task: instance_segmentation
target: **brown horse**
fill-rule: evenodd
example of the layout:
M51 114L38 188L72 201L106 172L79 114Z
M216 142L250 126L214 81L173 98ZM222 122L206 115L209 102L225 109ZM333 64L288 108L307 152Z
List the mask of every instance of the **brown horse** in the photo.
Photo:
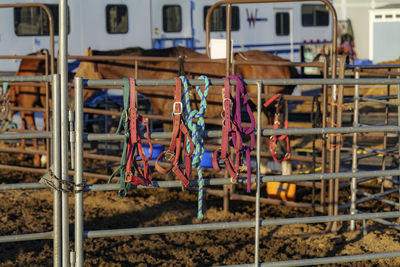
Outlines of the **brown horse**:
M157 62L145 61L139 63L138 68L137 78L142 79L170 79L177 76L177 73L183 68L188 75L192 77L197 77L201 75L205 75L210 78L218 78L225 77L225 63L218 62L206 63L185 63L181 67L175 62ZM115 60L111 61L85 61L80 63L76 76L90 79L98 76L107 79L120 79L126 77L135 77L135 65L124 61ZM122 50L108 51L93 51L93 55L116 56L140 56L147 57L151 56L164 57L180 57L202 59L207 59L209 58L205 55L183 47L176 47L161 50L157 49L146 50L139 48L131 48ZM240 75L246 79L256 78L271 79L287 79L297 76L297 69L290 67L284 67L267 65L235 65L235 74ZM154 112L162 115L171 113L163 108L168 104L172 103L172 89L169 99L165 94L155 95L153 91L146 90L146 87L140 87L141 93L150 96ZM284 59L261 51L249 51L235 54L235 59L243 60L274 61L285 61ZM219 105L208 106L206 117L212 117L220 112L220 97L215 95L208 95L208 102L215 102ZM291 94L295 86L268 86L267 92L273 94L279 93L286 94ZM248 86L248 92L256 92L256 87ZM89 47L86 54L90 54L91 51ZM85 98L90 96L87 91Z
M138 64L137 79L170 79L177 76L177 73L184 69L188 76L196 77L200 75L205 75L211 78L218 78L225 77L225 63L220 62L204 63L190 63L186 62L181 64L175 62L157 61L159 62L143 61ZM127 77L135 77L135 65L127 61L117 60L111 61L87 61L81 62L76 76L87 78L91 78L87 75L97 75L106 79L119 79ZM180 57L202 59L207 59L207 56L183 47L176 47L161 50L155 49L146 50L139 48L133 48L115 51L93 51L93 55L118 56L142 56L147 57L151 56L164 57ZM286 79L293 78L297 73L296 68L268 65L236 65L234 70L236 75L240 75L244 78L281 79ZM173 90L168 93L164 93L158 94L145 87L140 87L138 91L148 97L151 102L154 113L161 115L170 115L172 106L173 96ZM250 51L235 54L234 58L241 60L285 61L284 59L261 51ZM207 100L208 105L206 115L206 117L219 117L221 112L221 96L219 92L218 94L209 94ZM272 94L280 93L291 94L294 87L271 86L266 90ZM266 114L262 117L262 125L271 124L272 118ZM171 131L171 124L164 124L164 131ZM248 92L256 92L256 86L248 86ZM265 161L260 165L265 166ZM257 103L253 97L253 103ZM84 97L87 98L87 92Z
M40 86L31 86L19 85L9 87L10 97L10 106L15 107L17 106L26 108L39 107L45 107L46 95L46 87ZM18 76L24 76L45 75L45 59L22 59L19 68L15 75ZM34 112L29 110L20 110L21 122L21 126L23 130L28 129L32 131L37 131L37 129L34 118ZM39 154L34 154L34 166L40 166L40 158ZM39 51L28 55L46 55L45 50L41 50ZM38 143L37 139L33 139L33 146L36 151L38 148ZM26 146L26 142L23 138L21 141L21 147L23 150ZM11 111L11 119L14 112L16 111ZM43 118L46 119L45 112Z

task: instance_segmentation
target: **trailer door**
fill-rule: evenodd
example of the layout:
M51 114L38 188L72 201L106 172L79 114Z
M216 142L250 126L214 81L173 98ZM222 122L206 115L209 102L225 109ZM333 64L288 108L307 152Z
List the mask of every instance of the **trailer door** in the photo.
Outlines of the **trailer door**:
M177 46L184 46L189 48L193 48L192 12L192 1L182 0L167 1L157 0L152 0L152 32L153 48L163 48Z
M274 8L275 33L274 38L274 43L278 46L277 50L280 55L281 53L283 57L288 58L292 61L294 61L294 41L293 10L290 8Z

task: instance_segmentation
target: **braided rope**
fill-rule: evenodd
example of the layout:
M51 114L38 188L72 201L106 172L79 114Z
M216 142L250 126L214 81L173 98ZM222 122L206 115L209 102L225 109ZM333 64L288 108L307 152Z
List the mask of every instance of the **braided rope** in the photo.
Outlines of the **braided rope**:
M201 90L200 86L196 86L196 90L201 100L199 110L192 110L190 106L190 98L189 87L186 79L183 75L180 78L184 86L183 114L185 118L185 124L191 134L191 136L195 149L192 162L192 167L197 168L198 178L198 184L199 188L198 195L198 205L197 218L202 220L203 216L203 202L204 182L201 168L200 164L203 157L204 151L204 145L203 134L205 129L204 116L207 106L206 98L207 98L209 90L209 79L203 75L198 78L203 79L205 83L204 94ZM186 150L189 151L191 149L187 141ZM193 119L197 119L196 123L193 122Z

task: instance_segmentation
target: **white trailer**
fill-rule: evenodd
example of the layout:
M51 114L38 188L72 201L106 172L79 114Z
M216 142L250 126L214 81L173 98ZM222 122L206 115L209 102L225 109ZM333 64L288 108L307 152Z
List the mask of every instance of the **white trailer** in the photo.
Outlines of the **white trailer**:
M110 50L138 46L144 48L164 48L180 45L205 53L205 18L207 11L216 1L210 0L86 0L69 0L68 5L69 28L68 41L68 54L73 55L82 55L88 46L98 50ZM234 50L249 50L256 49L270 52L295 61L300 61L300 55L301 47L312 44L330 44L332 40L332 17L325 5L319 1L299 2L232 5L232 37ZM0 55L25 55L45 48L49 49L49 27L46 13L38 7L22 7L17 8L0 8ZM218 39L225 39L225 31L226 7L222 6L215 10L211 22L211 38ZM44 4L50 8L53 14L55 23L55 32L58 33L58 0L42 0L38 2ZM10 61L0 60L0 71L15 71L19 64L18 60ZM30 3L37 2L32 0L7 1L7 3ZM55 49L57 52L58 37L55 37Z

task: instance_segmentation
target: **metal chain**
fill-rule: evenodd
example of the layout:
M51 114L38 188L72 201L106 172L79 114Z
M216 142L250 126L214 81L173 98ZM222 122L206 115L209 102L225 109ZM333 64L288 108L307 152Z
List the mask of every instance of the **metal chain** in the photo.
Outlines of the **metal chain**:
M80 184L77 184L73 182L68 180L64 180L57 177L56 176L50 168L49 171L43 176L41 178L39 182L40 183L44 184L57 191L64 192L69 193L67 192L72 192L77 193L85 191L85 189L86 183L84 182ZM57 187L55 183L56 181L61 185ZM66 185L66 188L62 188L64 187L62 185Z

